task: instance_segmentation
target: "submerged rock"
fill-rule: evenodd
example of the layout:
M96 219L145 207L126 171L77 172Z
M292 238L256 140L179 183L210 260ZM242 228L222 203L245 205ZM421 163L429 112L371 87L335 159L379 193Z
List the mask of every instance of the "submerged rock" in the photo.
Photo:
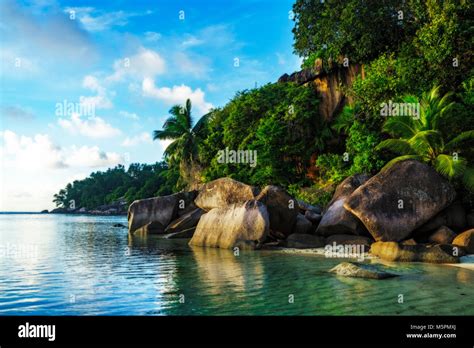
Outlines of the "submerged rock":
M239 204L235 203L225 207L219 208L215 208L202 216L196 228L196 230L189 244L198 246L217 247L227 249L237 247L241 249L254 249L259 247L264 241L268 235L270 224L268 212L264 204L255 200L250 200Z
M188 239L192 238L195 232L196 228L196 226L190 228L176 232L170 233L165 235L164 238L169 239Z
M242 203L248 200L253 200L258 193L257 189L253 187L226 177L224 178L217 179L208 183L203 186L195 200L195 204L200 208L206 211L216 208L221 208L234 203Z
M360 263L350 262L344 262L339 264L330 270L329 272L334 273L340 276L361 278L374 279L383 279L395 277L399 275L383 271L374 266Z
M130 233L137 234L164 234L165 232L165 226L159 222L157 221L153 221L144 225Z
M358 234L362 226L359 220L350 212L344 208L344 204L351 194L361 185L369 179L368 175L363 174L348 177L340 184L338 186L333 197L324 213L315 234L324 236L328 236L336 234Z
M352 194L343 206L350 211L362 221L376 241L399 241L408 238L414 230L421 226L450 204L454 199L456 194L451 184L447 181L431 167L423 163L413 160L407 160L396 164L386 170L382 171L357 189Z
M325 243L324 237L307 234L292 234L284 241L283 245L289 248L297 248L301 249L312 248L319 248L324 247Z
M463 247L468 254L474 254L474 229L470 229L470 230L464 232L455 237L455 238L452 243L454 245L458 246Z
M262 202L267 208L269 214L270 224L270 235L275 238L284 239L293 232L293 228L297 220L298 210L296 199L291 196L283 189L279 187L270 185L265 187L257 197L256 200Z
M462 256L459 249L450 245L438 245L432 246L420 244L410 245L400 244L396 242L376 242L371 245L370 253L383 259L388 261L411 262L445 263L459 263L459 256Z

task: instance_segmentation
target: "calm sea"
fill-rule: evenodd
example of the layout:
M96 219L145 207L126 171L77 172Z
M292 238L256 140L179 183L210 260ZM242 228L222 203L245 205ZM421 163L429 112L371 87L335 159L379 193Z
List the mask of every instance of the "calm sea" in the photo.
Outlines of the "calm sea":
M335 276L326 272L342 260L330 259L315 255L291 254L273 251L248 251L236 256L229 250L190 248L185 241L129 237L126 228L114 227L117 222L126 225L126 217L110 217L34 214L0 214L0 315L372 315L396 314L431 315L474 315L474 271L445 265L413 264L389 264L401 277L383 280L350 279ZM403 303L399 303L399 295L403 295Z

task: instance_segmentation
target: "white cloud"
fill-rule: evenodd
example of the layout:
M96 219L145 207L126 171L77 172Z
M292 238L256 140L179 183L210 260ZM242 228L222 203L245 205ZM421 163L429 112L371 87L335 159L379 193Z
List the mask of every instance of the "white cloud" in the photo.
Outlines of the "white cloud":
M18 105L10 105L8 106L3 106L0 108L1 112L1 114L5 116L10 119L20 121L29 121L33 119L34 117L32 110L30 108L26 108Z
M67 157L66 162L69 166L82 167L103 167L112 166L117 164L121 162L122 158L117 153L111 152L106 152L102 151L96 146L88 147L90 146L82 146L80 147L72 146L70 152Z
M99 108L103 108L105 109L110 108L114 105L107 95L108 94L106 88L101 85L99 81L96 77L91 75L84 76L82 86L98 94L95 96L80 96L80 103L84 105L87 108L88 107Z
M128 24L130 18L145 15L152 13L150 10L144 13L136 13L121 11L101 11L91 7L68 7L63 10L70 16L74 15L86 30L92 32L96 32L106 30L116 26L124 26Z
M121 134L121 131L103 120L102 118L93 116L89 117L85 120L81 119L81 115L75 113L70 116L70 119L66 119L60 118L57 123L63 128L74 134L80 134L88 137L95 138L106 138L116 136Z
M114 73L107 78L107 81L119 81L128 76L138 79L148 78L152 78L165 72L165 60L155 51L141 47L135 55L114 61Z
M133 120L139 120L140 118L136 113L132 113L125 111L120 111L119 114L125 118Z
M0 76L4 76L20 78L31 78L32 75L39 72L39 65L36 60L31 57L27 57L26 55L23 55L16 50L14 48L2 47L2 49L0 52L0 61L2 68L0 71Z
M90 60L95 54L95 49L91 43L86 32L80 29L77 22L69 19L59 8L54 7L49 9L47 13L40 11L32 11L27 5L23 5L18 2L10 1L0 1L0 13L2 13L2 44L7 43L12 47L15 47L16 55L22 56L22 51L24 60L31 58L46 57L50 60L57 56L61 57L62 62L65 58L78 60L81 61L85 56Z
M20 135L10 130L6 130L0 133L0 211L39 211L43 209L53 207L52 201L53 195L67 184L75 179L85 178L90 172L91 168L98 169L104 169L124 162L117 153L101 151L97 146L85 146L79 147L75 146L61 147L54 143L47 134L38 134L31 136Z
M133 137L126 137L124 141L122 142L122 146L128 147L135 146L141 143L146 143L150 144L152 143L152 139L149 133L145 132L142 133Z
M172 88L166 87L157 88L155 85L154 80L149 78L145 78L142 83L142 91L144 96L151 97L160 100L169 105L178 104L182 104L189 98L192 102L193 106L197 109L200 114L205 114L214 106L210 103L205 101L205 94L199 87L193 91L190 87L183 84L179 86L173 86Z
M54 168L63 168L67 166L65 162L61 148L53 144L47 135L38 134L33 137L20 136L9 130L5 130L1 135L2 143L0 147L0 155L4 166L25 170L23 169Z
M174 141L172 140L159 140L159 143L163 151L165 151L168 146Z
M202 44L205 42L202 40L197 38L197 37L190 35L189 34L183 42L182 41L182 46L184 47L188 47L197 46Z
M0 134L0 138L2 141L0 145L0 159L4 168L32 171L51 169L61 169L69 167L103 167L117 164L121 161L121 157L117 154L112 152L103 152L96 146L84 146L80 147L72 146L67 148L63 148L53 143L47 134L37 134L31 137L19 135L12 131L6 130Z
M146 41L155 42L161 39L162 35L159 33L151 31L147 31L146 33L145 31L145 39Z
M173 64L176 70L183 74L188 75L192 75L196 77L201 78L205 77L209 70L208 64L204 58L196 56L191 57L186 54L182 52L179 52L174 55Z

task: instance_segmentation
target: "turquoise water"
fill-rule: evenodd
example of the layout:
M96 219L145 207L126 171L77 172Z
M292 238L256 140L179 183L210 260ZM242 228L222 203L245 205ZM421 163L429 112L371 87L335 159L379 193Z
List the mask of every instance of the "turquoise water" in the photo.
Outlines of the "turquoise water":
M369 280L338 277L326 272L342 260L325 258L321 256L283 253L278 251L248 251L236 256L230 251L217 249L190 248L185 241L160 239L155 237L141 238L129 238L126 228L113 227L117 222L126 225L126 217L102 217L30 214L26 215L0 214L0 315L372 315L408 314L413 315L474 315L474 271L445 265L411 264L387 264L401 277L383 280ZM403 294L404 303L398 303L399 294Z

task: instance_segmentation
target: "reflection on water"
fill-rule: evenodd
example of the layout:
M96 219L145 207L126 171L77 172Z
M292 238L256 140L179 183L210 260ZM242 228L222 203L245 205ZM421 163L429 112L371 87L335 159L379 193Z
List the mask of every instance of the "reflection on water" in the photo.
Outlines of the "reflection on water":
M205 248L193 246L191 247L197 267L201 282L215 285L205 290L210 294L218 295L225 293L226 289L230 288L234 291L245 293L263 287L263 266L260 258L256 258L253 262L245 262L245 252L234 256L234 251L214 248Z
M391 267L401 277L383 280L368 280L337 277L327 271L341 261L312 255L297 255L268 251L243 251L237 257L232 251L188 246L184 240L166 240L153 236L129 236L126 229L112 227L117 223L127 224L124 217L63 216L59 215L0 215L0 315L23 315L27 314L48 315L300 315L445 314L449 315L474 314L474 270L440 265L384 263L385 267ZM399 293L404 295L404 304L397 303Z

